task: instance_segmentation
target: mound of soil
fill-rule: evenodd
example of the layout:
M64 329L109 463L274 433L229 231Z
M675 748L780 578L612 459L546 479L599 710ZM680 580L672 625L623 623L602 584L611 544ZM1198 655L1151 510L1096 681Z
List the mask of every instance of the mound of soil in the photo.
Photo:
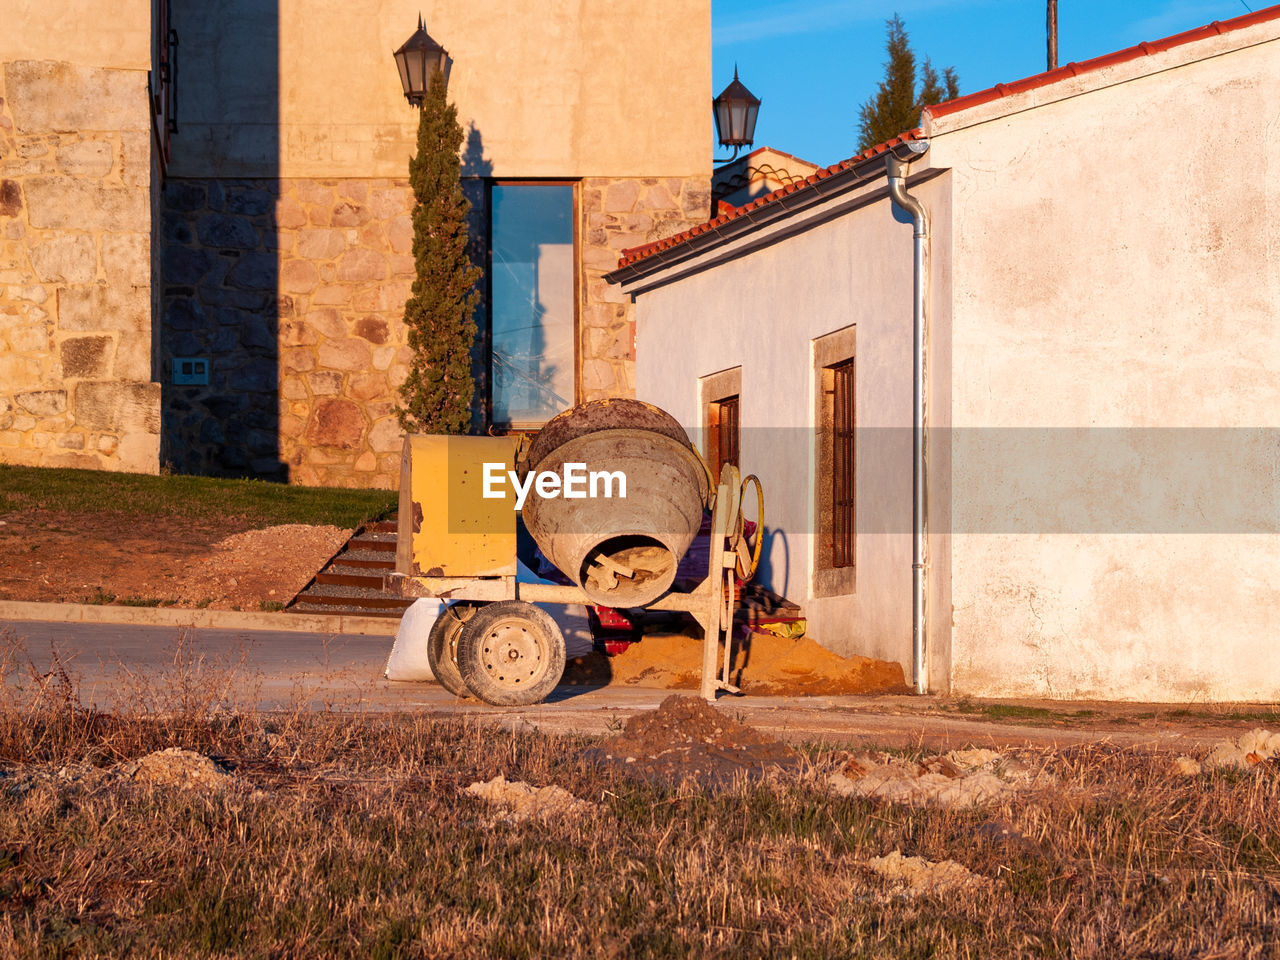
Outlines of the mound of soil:
M675 785L688 781L709 788L724 788L741 779L758 780L768 775L799 772L800 757L791 747L752 728L733 721L700 698L673 695L665 699L656 710L634 715L619 734L587 752L590 759L617 767L634 778Z
M901 664L857 656L845 659L821 647L810 638L790 639L758 632L735 642L731 681L749 695L812 696L908 692ZM684 635L648 635L611 660L612 683L669 689L698 689L702 657L702 642Z

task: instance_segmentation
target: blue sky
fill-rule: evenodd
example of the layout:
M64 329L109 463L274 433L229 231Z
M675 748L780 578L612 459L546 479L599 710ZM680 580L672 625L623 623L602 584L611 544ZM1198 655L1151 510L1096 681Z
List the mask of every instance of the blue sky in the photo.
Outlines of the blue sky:
M1045 70L1045 0L712 0L713 96L731 81L736 62L742 82L762 101L754 146L768 145L822 165L834 164L856 152L858 110L883 76L885 21L896 12L902 16L918 61L929 56L937 69L954 65L959 75L962 95ZM1268 6L1264 0L1059 0L1059 63L1079 61ZM729 151L717 148L716 157L727 156Z

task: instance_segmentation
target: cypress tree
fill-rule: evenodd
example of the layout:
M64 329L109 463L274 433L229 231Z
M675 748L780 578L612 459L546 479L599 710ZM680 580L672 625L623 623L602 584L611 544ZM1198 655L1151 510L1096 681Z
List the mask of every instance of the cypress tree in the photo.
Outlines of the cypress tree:
M862 105L859 115L859 151L881 143L917 126L922 107L959 97L958 77L953 67L945 68L941 80L927 57L923 64L921 92L916 94L916 62L903 21L897 13L887 23L885 77L878 86L876 93Z
M435 73L421 109L416 153L409 163L410 179L415 198L412 218L414 230L413 249L417 272L404 313L408 344L415 356L400 392L402 403L395 411L405 431L459 435L469 430L475 385L472 373L472 349L477 335L473 315L480 294L476 287L482 272L469 260L467 217L470 206L461 189L459 152L464 138L455 107L448 102L443 77Z

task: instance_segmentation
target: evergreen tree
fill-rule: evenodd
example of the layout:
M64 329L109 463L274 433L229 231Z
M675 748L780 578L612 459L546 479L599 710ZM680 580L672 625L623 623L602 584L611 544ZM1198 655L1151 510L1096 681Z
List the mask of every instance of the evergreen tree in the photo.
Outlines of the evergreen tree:
M472 373L472 349L477 334L473 314L480 294L476 288L481 272L469 260L467 217L470 206L461 189L459 153L464 133L457 119L456 107L448 102L443 77L435 73L421 109L416 153L409 164L411 185L415 195L413 252L417 272L404 313L408 344L416 357L400 390L402 404L395 410L403 429L414 432L461 434L469 429L475 385Z
M887 31L885 77L878 86L876 93L862 105L859 115L859 150L881 143L917 126L922 108L960 96L958 77L953 67L946 68L940 78L928 58L923 62L921 92L916 93L916 62L902 18L896 14L886 23Z

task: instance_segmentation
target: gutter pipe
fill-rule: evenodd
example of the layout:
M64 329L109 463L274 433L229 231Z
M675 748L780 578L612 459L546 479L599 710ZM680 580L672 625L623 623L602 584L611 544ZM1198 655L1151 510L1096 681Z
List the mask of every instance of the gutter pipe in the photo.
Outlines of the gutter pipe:
M926 336L926 261L929 231L925 209L919 201L907 192L906 176L910 162L921 157L928 149L928 140L916 140L902 144L886 157L885 169L892 201L912 216L913 228L913 557L912 562L913 680L916 694L926 694L929 687L928 665L926 654L927 626L927 545L928 523L926 489ZM904 159L895 151L903 147L909 155Z

